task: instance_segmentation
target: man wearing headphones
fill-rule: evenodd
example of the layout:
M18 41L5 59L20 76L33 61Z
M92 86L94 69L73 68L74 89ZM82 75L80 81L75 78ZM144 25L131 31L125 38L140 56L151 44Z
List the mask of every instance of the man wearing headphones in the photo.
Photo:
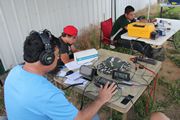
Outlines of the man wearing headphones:
M75 48L74 43L76 42L77 38L78 31L77 28L71 25L67 25L69 26L65 26L63 30L63 32L59 38L61 44L60 51L60 55L61 61L65 64L71 61L73 61L73 53L79 51Z
M75 120L90 120L105 103L109 101L116 91L115 90L117 86L113 83L108 88L108 82L104 88L100 87L98 98L87 107L80 111L68 101L65 97L64 92L56 87L45 78L44 75L56 67L59 56L58 42L59 42L58 38L55 38L49 31L45 30L41 33L34 31L30 33L30 34L26 39L24 43L24 54L23 56L25 61L25 65L18 65L13 68L8 75L5 81L4 92L5 104L8 120Z

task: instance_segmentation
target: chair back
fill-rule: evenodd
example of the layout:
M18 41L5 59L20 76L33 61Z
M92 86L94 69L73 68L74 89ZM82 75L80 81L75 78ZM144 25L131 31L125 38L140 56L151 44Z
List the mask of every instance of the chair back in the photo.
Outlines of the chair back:
M111 40L110 42L110 37L112 29L113 23L112 22L112 18L110 18L106 20L101 22L101 31L102 33L101 38L101 42L103 42L105 44L110 44Z

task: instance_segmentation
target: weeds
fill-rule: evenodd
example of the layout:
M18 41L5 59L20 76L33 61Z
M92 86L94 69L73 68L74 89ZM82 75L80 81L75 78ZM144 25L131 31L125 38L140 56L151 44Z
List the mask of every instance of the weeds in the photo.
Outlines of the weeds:
M176 80L174 84L169 84L168 90L169 88L169 94L167 95L171 96L169 98L172 103L176 104L180 104L180 88L179 90L180 86L180 79L178 80Z
M164 111L170 106L173 104L180 105L180 80L173 81L175 82L173 83L169 83L165 80L163 79L165 78L160 78L158 81L158 83L159 85L164 87L167 88L167 92L165 96L166 99L157 101L156 102L154 105L152 98L150 101L149 108L149 113L146 113L145 111L146 101L147 99L145 93L144 95L140 97L140 99L136 102L134 110L136 115L136 119L141 120L146 120L146 119L148 120L150 116L150 113L157 111Z
M81 32L82 32L80 36L79 35L78 40L76 44L76 47L81 50L93 48L99 48L100 38L100 30L98 26L96 25L92 25L88 28L84 28Z

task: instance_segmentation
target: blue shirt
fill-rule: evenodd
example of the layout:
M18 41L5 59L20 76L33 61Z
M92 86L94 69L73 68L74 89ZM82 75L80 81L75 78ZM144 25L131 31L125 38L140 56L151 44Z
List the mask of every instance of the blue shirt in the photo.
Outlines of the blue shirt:
M77 115L78 111L65 97L63 91L60 90L47 80L45 77L25 71L22 67L18 65L11 70L8 76L5 81L4 91L5 99L5 105L7 113L8 119L9 120L73 120Z

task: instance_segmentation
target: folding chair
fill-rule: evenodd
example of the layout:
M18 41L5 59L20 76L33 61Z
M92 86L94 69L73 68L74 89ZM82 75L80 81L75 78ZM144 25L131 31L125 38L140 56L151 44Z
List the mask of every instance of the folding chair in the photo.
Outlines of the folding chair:
M113 25L112 18L110 18L106 20L101 22L101 27L100 42L100 49L101 47L101 43L105 44L106 45L110 45L111 43L111 38L110 40L111 34L111 33ZM133 54L133 49L131 49L131 53ZM115 44L117 41L118 40L114 40Z
M101 26L100 41L100 49L101 47L101 43L108 45L110 45L111 42L110 37L112 29L113 23L112 22L112 18L110 18L106 20L101 22Z

